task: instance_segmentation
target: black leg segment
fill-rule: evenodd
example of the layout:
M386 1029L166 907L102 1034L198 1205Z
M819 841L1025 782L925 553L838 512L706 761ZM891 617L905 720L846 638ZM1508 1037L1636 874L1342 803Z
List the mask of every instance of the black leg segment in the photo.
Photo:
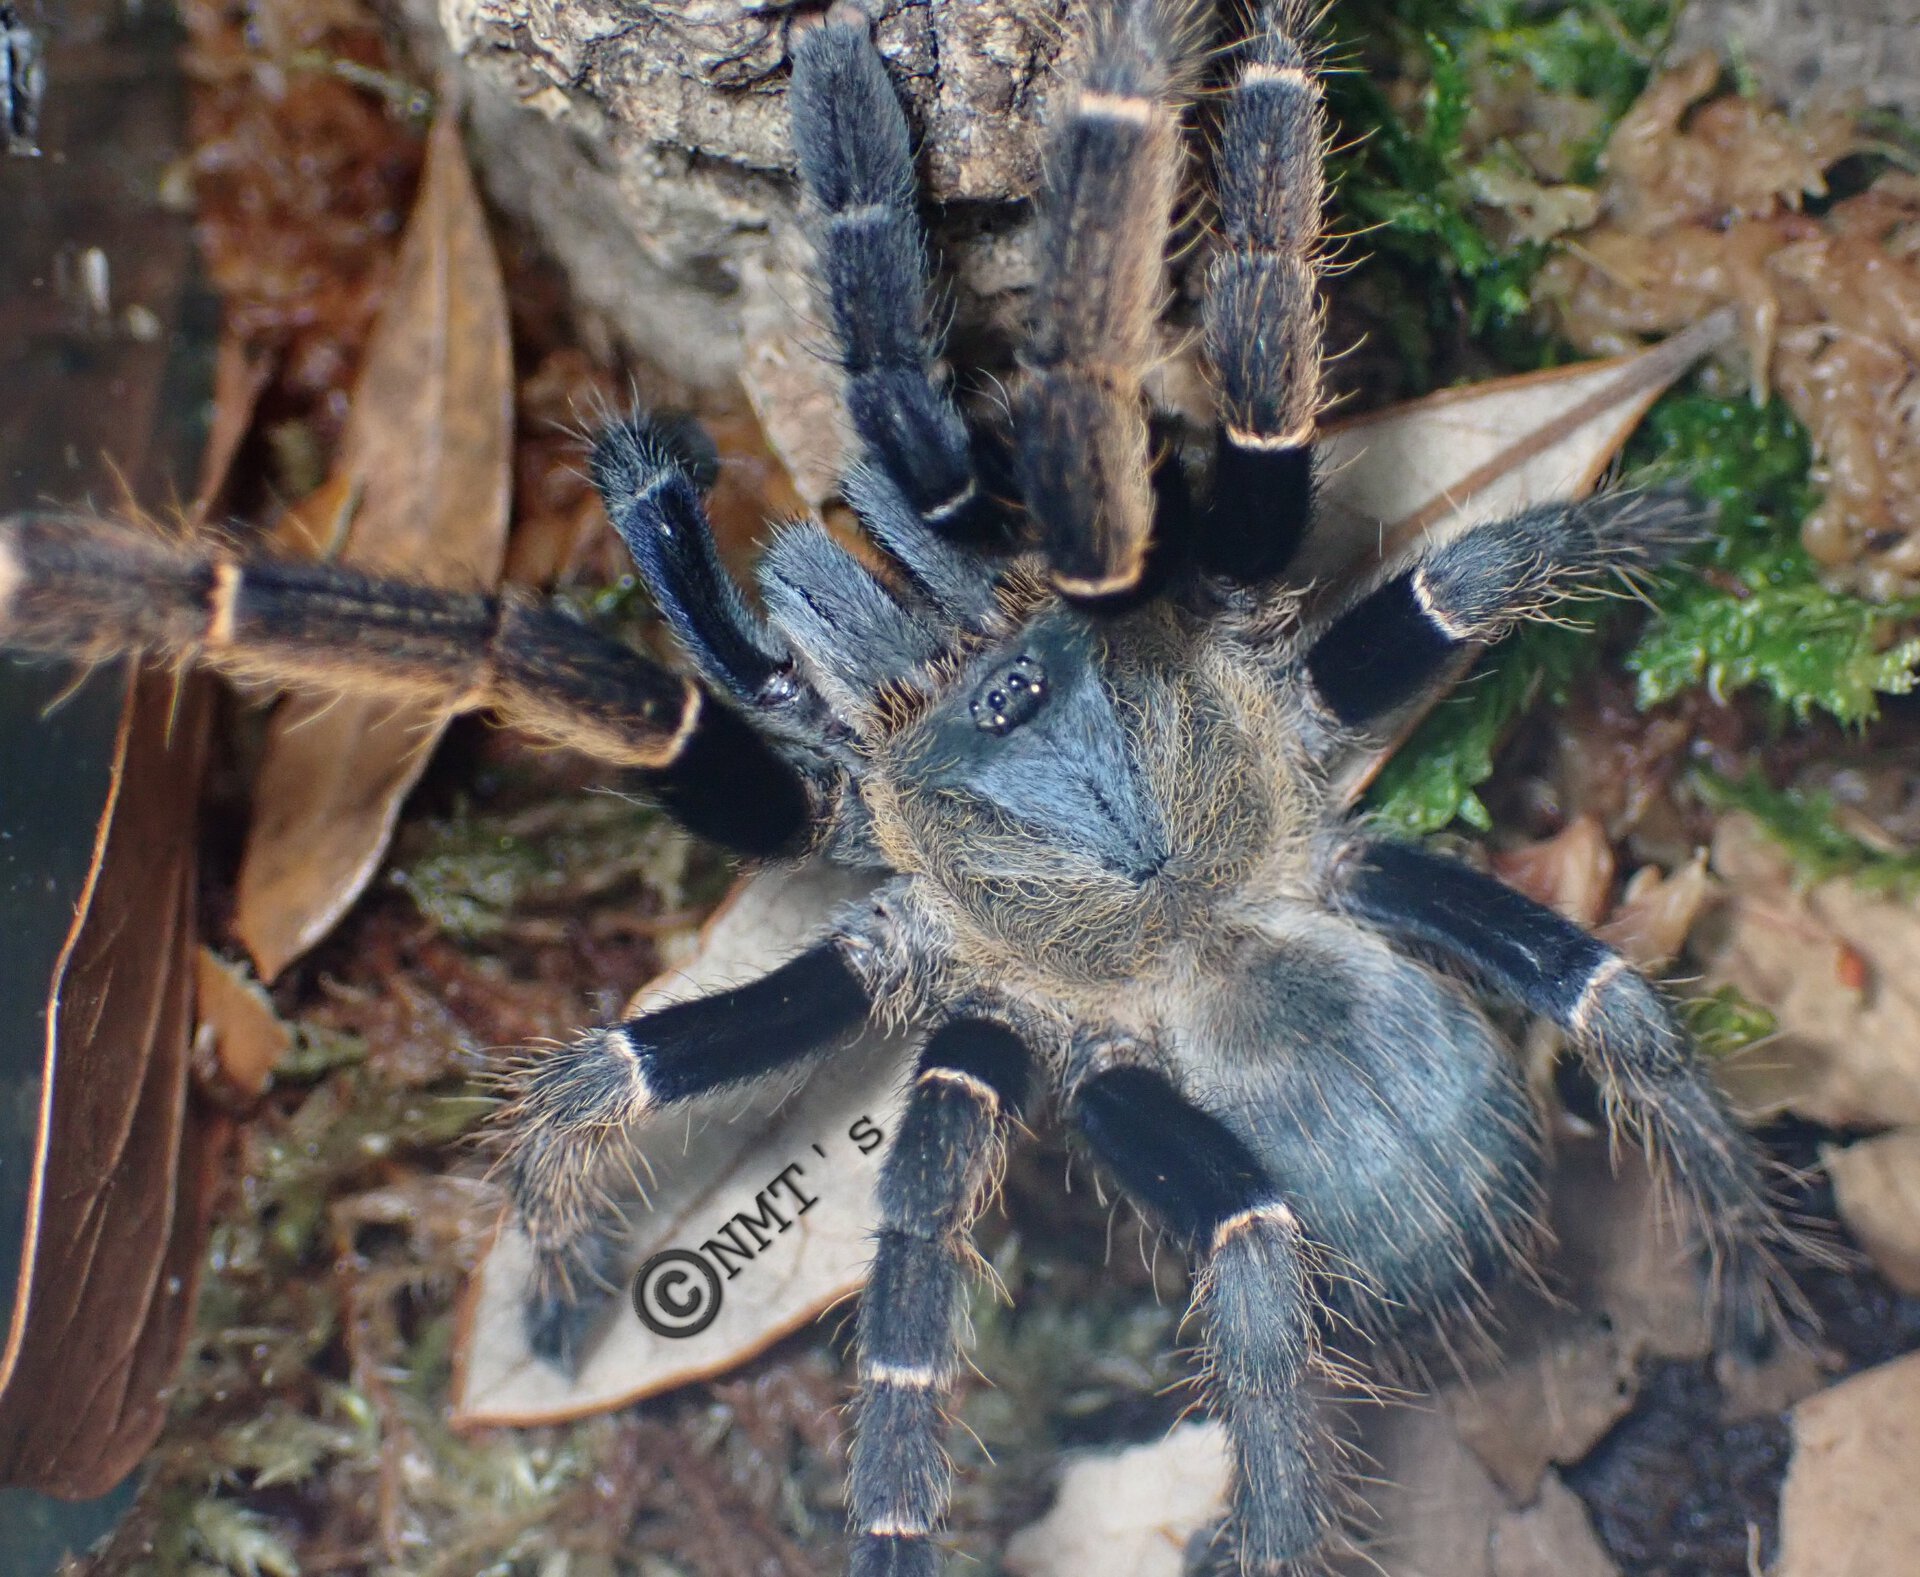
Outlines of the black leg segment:
M947 1514L950 1472L944 1448L945 1408L963 1361L966 1289L977 1259L970 1243L971 1226L996 1184L1001 1153L1029 1083L1029 1055L1013 1032L985 1018L959 1018L944 1024L928 1042L882 1170L879 1188L880 1222L869 1284L861 1299L858 1332L860 1386L851 1476L852 1575L863 1577L934 1577L941 1559L933 1537Z
M1193 1310L1202 1320L1211 1397L1236 1453L1229 1523L1241 1572L1266 1577L1301 1571L1326 1544L1339 1525L1332 1476L1340 1451L1320 1420L1308 1382L1318 1362L1307 1243L1294 1212L1252 1151L1223 1122L1185 1098L1163 1074L1149 1068L1119 1063L1087 1077L1074 1096L1074 1119L1096 1153L1130 1195L1192 1245L1197 1262Z
M757 981L591 1031L572 1044L534 1057L518 1073L507 1118L513 1141L501 1165L507 1189L535 1252L538 1273L524 1314L534 1352L569 1367L607 1299L604 1269L616 1256L621 1226L614 1193L626 1131L637 1121L664 1108L760 1078L827 1052L866 1023L872 1002L837 942L828 940Z
M906 117L858 7L842 3L795 42L790 99L793 144L803 182L817 212L812 231L845 374L847 411L871 463L885 470L926 525L942 533L971 529L983 505L970 458L968 434L950 399L935 381L924 238L917 214L911 142Z
M665 429L644 417L633 416L608 425L595 440L589 471L612 523L626 544L659 611L704 676L742 704L760 701L788 664L719 560L700 493Z
M1437 954L1562 1027L1583 1069L1598 1085L1609 1124L1645 1146L1708 1254L1721 1341L1749 1356L1765 1352L1778 1334L1784 1307L1798 1314L1801 1305L1774 1252L1792 1236L1768 1200L1758 1150L1733 1117L1671 1010L1650 983L1610 949L1552 911L1457 862L1405 845L1375 841L1353 851L1339 870L1336 902L1382 931Z
M1350 605L1321 632L1308 653L1305 667L1322 700L1343 724L1358 728L1390 714L1449 676L1452 660L1474 646L1501 638L1520 622L1613 569L1626 575L1655 566L1689 539L1693 510L1682 499L1654 494L1612 493L1577 503L1544 505L1454 536Z

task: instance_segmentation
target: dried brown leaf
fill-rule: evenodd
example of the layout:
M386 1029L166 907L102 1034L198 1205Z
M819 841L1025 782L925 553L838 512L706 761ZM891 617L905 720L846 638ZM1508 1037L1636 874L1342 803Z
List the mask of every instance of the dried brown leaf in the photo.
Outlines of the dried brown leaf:
M466 589L496 584L504 557L511 478L512 367L503 284L484 215L462 152L456 120L448 116L432 132L421 191L402 246L396 279L369 344L327 496L353 505L340 560L370 571ZM441 712L352 697L292 697L277 712L256 787L255 812L238 884L234 928L268 981L324 935L358 896L378 865L404 797L418 778L446 722Z
M1609 918L1595 932L1641 970L1659 971L1680 954L1714 890L1714 881L1708 873L1705 850L1670 873L1650 865L1635 871Z
M1908 1293L1920 1295L1920 1128L1906 1127L1847 1145L1824 1147L1821 1159L1834 1184L1837 1207L1844 1222L1887 1280Z
M201 1034L209 1036L221 1075L240 1096L257 1096L265 1090L278 1063L292 1045L292 1031L279 1018L264 990L242 968L203 946L196 953L197 1016Z
M1920 1545L1920 1499L1913 1494L1914 1463L1920 1460L1920 1354L1912 1354L1857 1375L1801 1403L1793 1413L1794 1452L1781 1500L1781 1551L1774 1577L1910 1577Z
M1331 429L1321 447L1323 517L1302 573L1322 574L1348 568L1371 552L1390 559L1424 536L1453 533L1549 500L1580 497L1594 487L1635 425L1660 393L1735 331L1732 316L1721 312L1645 351L1447 390Z
M1556 1475L1548 1475L1535 1502L1521 1511L1507 1513L1496 1523L1492 1538L1491 1577L1617 1577L1617 1568L1600 1541L1581 1501Z
M1493 871L1502 881L1583 927L1591 928L1607 913L1615 869L1613 849L1599 818L1583 813L1552 837L1493 854Z
M1067 1462L1056 1498L1045 1517L1012 1536L1005 1553L1005 1567L1017 1577L1181 1577L1187 1542L1222 1513L1230 1474L1230 1454L1223 1430L1216 1424L1181 1424L1161 1440L1109 1453L1089 1453Z
M1912 903L1866 894L1845 879L1831 879L1804 891L1796 888L1789 859L1756 823L1741 813L1729 813L1716 826L1711 866L1728 894L1701 943L1709 986L1731 985L1776 1016L1780 1032L1722 1064L1727 1087L1745 1109L1759 1114L1789 1110L1832 1127L1874 1127L1920 1123L1920 913Z
M196 805L209 711L206 690L168 675L141 674L132 682L90 878L53 983L22 1276L0 1369L0 1480L69 1497L104 1493L136 1465L165 1422L164 1390L183 1351L205 1242L205 1151L214 1132L190 1104L188 1089L195 933Z
M719 1302L711 1325L683 1337L654 1334L624 1302L578 1376L569 1378L529 1354L519 1318L532 1259L524 1237L505 1222L469 1294L455 1388L455 1420L461 1424L541 1422L600 1410L728 1370L855 1290L864 1276L873 1225L872 1189L880 1158L879 1137L894 1131L906 1045L899 1039L870 1032L809 1076L799 1090L765 1089L689 1133L684 1117L670 1116L637 1137L645 1158L650 1206L636 1213L628 1271L667 1250L699 1254L712 1275L666 1292ZM762 873L745 882L705 931L699 954L684 970L673 970L635 998L636 1011L697 995L762 974L816 939L835 911L869 891L870 881L835 867L817 865ZM732 1229L729 1241L757 1249L749 1260L701 1248L726 1234L739 1211L758 1216L766 1208L788 1225Z

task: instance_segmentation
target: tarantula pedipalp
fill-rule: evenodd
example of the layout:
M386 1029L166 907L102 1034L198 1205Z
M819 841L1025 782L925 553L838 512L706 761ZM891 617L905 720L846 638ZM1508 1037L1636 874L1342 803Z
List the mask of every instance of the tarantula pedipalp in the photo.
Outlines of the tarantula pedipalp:
M685 680L530 599L431 592L320 567L191 554L70 517L21 517L0 531L0 640L14 649L86 656L145 650L242 675L490 706L510 722L627 765L687 824L756 857L812 851L888 878L813 946L760 981L597 1029L527 1068L503 1173L541 1270L526 1313L535 1351L571 1364L598 1327L623 1231L612 1197L619 1137L639 1119L817 1059L876 1016L925 1033L882 1176L872 1273L861 1304L851 1563L857 1573L931 1573L947 1502L942 1410L961 1369L969 1234L1017 1112L1050 1097L1129 1195L1192 1247L1209 1385L1237 1458L1226 1545L1247 1573L1310 1569L1339 1537L1338 1452L1313 1403L1312 1380L1334 1327L1382 1340L1471 1310L1535 1240L1541 1136L1520 1076L1468 982L1552 1019L1600 1090L1611 1120L1664 1163L1712 1262L1723 1334L1750 1347L1767 1339L1783 1292L1758 1162L1655 990L1601 943L1482 875L1347 821L1330 783L1472 651L1575 584L1660 557L1680 528L1676 504L1632 495L1536 509L1420 549L1350 585L1308 590L1287 576L1313 525L1322 118L1298 0L1269 3L1220 94L1217 230L1204 302L1220 412L1204 505L1191 503L1179 455L1153 458L1144 393L1189 85L1181 10L1155 0L1111 0L1050 130L1031 327L1005 435L971 429L936 374L907 123L860 12L841 5L796 38L791 99L795 143L861 463L845 491L892 571L874 570L814 523L782 530L761 561L762 618L721 570L694 480L663 433L641 419L613 424L594 447L593 480L699 680Z

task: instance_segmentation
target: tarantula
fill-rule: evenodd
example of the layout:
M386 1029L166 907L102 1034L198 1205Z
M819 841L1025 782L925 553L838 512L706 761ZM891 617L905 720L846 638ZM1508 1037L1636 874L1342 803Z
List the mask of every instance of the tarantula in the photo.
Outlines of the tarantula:
M795 148L860 459L844 490L885 565L805 521L780 531L763 554L758 613L720 567L695 474L668 430L635 418L610 425L593 448L592 478L698 680L683 678L523 594L463 595L361 578L339 568L191 553L66 516L20 517L0 537L0 639L16 650L98 657L137 649L254 678L438 698L627 765L686 825L755 858L813 853L890 876L800 956L756 982L597 1029L530 1064L514 1099L504 1177L541 1269L525 1313L536 1353L574 1363L606 1306L623 1239L610 1191L622 1135L643 1117L822 1058L874 1018L925 1032L882 1176L870 1282L860 1305L851 1570L931 1574L949 1494L942 1412L962 1366L970 1232L1018 1113L1050 1097L1127 1195L1191 1247L1206 1380L1236 1457L1224 1550L1249 1574L1308 1570L1343 1536L1338 1450L1312 1395L1336 1329L1380 1342L1471 1311L1537 1244L1543 1136L1513 1056L1475 998L1483 990L1556 1023L1612 1123L1663 1166L1711 1265L1722 1336L1750 1350L1765 1343L1789 1297L1759 1163L1656 989L1598 940L1461 863L1371 834L1333 789L1340 763L1380 745L1473 651L1572 586L1660 558L1683 527L1679 504L1625 494L1541 508L1422 547L1351 584L1307 585L1320 383L1323 112L1300 0L1267 3L1220 87L1204 340L1219 398L1209 485L1197 499L1178 451L1154 439L1142 383L1152 352L1193 71L1187 20L1171 0L1105 0L1048 132L1030 324L1004 432L969 426L937 371L908 124L861 12L843 3L796 35L790 101Z

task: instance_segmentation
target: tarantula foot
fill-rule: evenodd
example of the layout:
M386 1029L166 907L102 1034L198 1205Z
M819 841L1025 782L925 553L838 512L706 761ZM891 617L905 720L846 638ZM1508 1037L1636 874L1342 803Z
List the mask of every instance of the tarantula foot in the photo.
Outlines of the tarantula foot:
M941 1564L941 1551L931 1538L925 1536L907 1537L860 1534L855 1537L850 1553L849 1577L937 1577Z
M537 1291L528 1294L522 1309L523 1326L529 1352L568 1376L577 1378L615 1299L597 1286L584 1294Z

